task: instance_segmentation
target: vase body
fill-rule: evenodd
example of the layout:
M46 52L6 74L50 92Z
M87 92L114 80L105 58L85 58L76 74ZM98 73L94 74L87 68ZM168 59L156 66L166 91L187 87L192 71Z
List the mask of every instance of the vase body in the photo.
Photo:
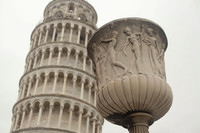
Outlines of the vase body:
M138 123L137 121L138 117L141 121L145 117L146 122L144 122L147 126L151 125L155 121L159 119L167 113L171 106L173 97L171 89L166 80L164 56L167 46L167 39L165 34L161 27L155 23L146 19L136 18L127 18L125 19L115 20L101 27L93 36L89 42L88 47L88 53L94 64L94 70L96 74L98 85L97 107L104 118L113 123L123 126L133 131L134 123ZM139 113L144 113L147 115L143 116ZM134 116L137 115L137 118Z

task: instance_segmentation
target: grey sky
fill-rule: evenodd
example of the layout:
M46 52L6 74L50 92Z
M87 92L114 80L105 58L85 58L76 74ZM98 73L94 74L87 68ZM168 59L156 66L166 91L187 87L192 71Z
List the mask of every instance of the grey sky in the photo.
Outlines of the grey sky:
M164 30L168 38L168 48L165 55L166 67L168 83L172 88L174 96L174 101L172 107L166 116L165 116L153 124L150 128L150 133L200 133L200 127L199 125L200 121L200 96L200 46L199 42L200 34L200 0L89 0L96 10L98 14L98 22L97 26L99 27L106 23L115 19L127 17L140 17L149 19L159 24ZM11 125L12 107L16 101L18 93L18 83L23 73L25 63L25 59L29 49L30 39L30 35L38 22L42 19L43 12L45 7L51 0L0 0L0 59L1 63L0 68L0 81L1 85L0 96L0 133L8 133ZM121 127L105 122L103 129L103 133L113 132L117 133L128 132Z

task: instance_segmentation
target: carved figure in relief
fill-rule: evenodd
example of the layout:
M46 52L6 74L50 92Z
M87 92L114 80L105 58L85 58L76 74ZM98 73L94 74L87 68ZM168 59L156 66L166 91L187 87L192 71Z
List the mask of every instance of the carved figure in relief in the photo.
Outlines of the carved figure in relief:
M116 74L119 75L119 74L116 68L114 67L119 67L123 69L124 69L125 73L127 70L126 66L122 64L123 63L117 61L116 58L116 52L115 48L117 43L116 37L117 39L118 32L114 31L113 31L111 35L112 35L111 38L102 40L101 43L108 43L107 52L107 54L111 61L111 64Z
M131 29L129 27L126 27L125 31L124 29L124 33L127 37L125 43L125 45L123 49L124 54L127 56L126 49L129 44L133 45L132 46L132 50L135 56L136 60L136 65L138 73L143 73L141 69L141 55L140 48L140 44L138 40L138 36L141 36L142 33L132 33Z
M98 81L98 83L99 85L105 82L105 81L102 80L106 78L101 78L106 75L106 59L105 50L103 46L102 45L98 45L98 47L95 42L93 45L93 50L95 54L93 55L95 55L94 60L96 64L97 68L96 66L96 73Z
M156 37L154 35L154 30L151 28L147 28L147 35L144 36L144 40L143 40L146 45L149 46L149 54L152 67L155 74L159 75L161 74L162 76L162 72L160 62L162 58L164 53L164 49L161 49L163 50L159 53L157 46L157 42L158 42Z

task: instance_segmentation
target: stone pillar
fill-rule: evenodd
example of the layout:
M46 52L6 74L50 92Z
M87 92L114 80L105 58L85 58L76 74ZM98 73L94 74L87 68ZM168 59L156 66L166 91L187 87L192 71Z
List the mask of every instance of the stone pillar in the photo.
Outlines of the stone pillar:
M37 39L37 35L35 35L34 38L34 44L33 48L37 47L36 46Z
M46 31L44 43L46 43L48 38L49 31L50 27L47 26L46 29Z
M48 74L45 74L45 78L43 88L42 90L42 94L44 94L46 90L46 87L49 76Z
M38 46L41 44L42 32L40 29L39 34Z
M101 124L99 120L97 123L97 133L100 133L100 126Z
M51 121L51 117L54 105L51 103L50 105L48 117L47 123L47 127L49 127Z
M10 131L10 133L12 133L15 123L16 119L16 115L14 114L13 113L12 123Z
M53 52L53 48L50 48L49 58L48 65L51 65L52 56Z
M70 107L69 112L69 118L68 129L71 130L72 119L74 107Z
M70 31L69 42L72 42L72 38L74 26L72 25L71 24Z
M68 75L66 75L68 74L64 75L63 86L62 90L62 94L65 94L65 92L67 80Z
M24 120L26 114L26 110L24 106L22 110L23 111L22 116L21 122L20 125L20 129L22 129L23 128Z
M30 111L28 121L27 128L30 127L31 119L32 121L33 110L33 106L31 104L30 109Z
M59 50L57 61L57 65L61 64L60 63L61 56L62 52L62 48L59 48L58 52Z
M14 128L15 131L17 128L19 119L20 111L18 109L17 114L17 116Z
M84 95L84 90L85 78L83 78L81 82L81 90L80 99L83 99Z
M57 25L54 25L53 35L52 38L52 42L56 41L55 40L55 37L57 29Z
M22 91L22 87L20 86L19 88L17 101L19 101L21 97Z
M59 118L58 123L58 128L60 128L62 120L63 113L64 105L61 105L60 108Z
M89 32L90 31L86 30L85 41L85 47L87 47L88 42L88 38Z
M28 71L30 71L32 63L32 58L30 58L29 63Z
M33 68L36 68L37 59L38 57L38 53L35 53L35 56Z
M75 89L75 88L77 77L78 76L74 75L73 80L73 89Z
M92 84L90 82L88 86L89 92L88 91L89 94L88 99L88 103L91 103L91 94Z
M92 75L93 71L93 63L91 59L90 60L90 72Z
M39 82L40 78L38 74L36 77L36 82L33 95L37 94L36 93Z
M32 78L29 78L29 81L27 93L26 97L28 97L30 95L30 91L32 84Z
M80 133L81 131L82 119L83 110L81 109L80 108L79 113L78 124L78 128L77 132Z
M97 121L96 117L96 115L93 119L92 117L92 133L95 133L96 123L96 119Z
M94 105L96 108L96 103L97 93L97 89L95 87L94 92Z
M21 99L23 99L25 95L26 86L26 82L24 82L22 94Z
M86 133L89 133L89 129L90 119L91 114L87 113L89 114L86 114Z
M78 28L78 34L77 39L77 43L80 44L80 40L81 28Z
M79 51L76 51L75 63L74 67L75 66L76 69L78 62Z
M45 53L45 50L42 50L42 58L41 56L40 68L43 64L44 57Z
M31 39L31 43L29 44L31 44L30 48L30 52L34 47L33 44L34 46L34 41L35 40Z
M43 106L41 103L39 106L39 112L37 122L37 126L41 125L40 124L42 114Z
M69 62L70 54L71 53L71 49L68 48L67 59L66 61L68 65Z
M83 71L87 70L86 69L86 61L87 55L85 53L83 56Z
M55 73L54 76L54 81L52 93L55 93L57 81L58 77L58 73Z
M63 22L62 26L61 37L60 41L63 41L64 37L65 28L65 24Z

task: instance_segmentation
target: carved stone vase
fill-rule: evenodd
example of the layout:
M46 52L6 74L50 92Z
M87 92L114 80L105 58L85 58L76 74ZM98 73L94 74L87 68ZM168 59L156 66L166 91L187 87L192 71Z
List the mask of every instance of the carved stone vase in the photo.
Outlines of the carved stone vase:
M166 81L164 58L164 53L167 47L167 38L162 28L154 22L145 19L137 18L127 18L125 19L115 20L101 27L93 36L90 40L88 46L88 53L94 64L94 73L95 71L98 87L97 108L104 118L111 122L122 126L128 129L130 133L148 133L148 127L167 113L171 106L173 97L171 89Z

